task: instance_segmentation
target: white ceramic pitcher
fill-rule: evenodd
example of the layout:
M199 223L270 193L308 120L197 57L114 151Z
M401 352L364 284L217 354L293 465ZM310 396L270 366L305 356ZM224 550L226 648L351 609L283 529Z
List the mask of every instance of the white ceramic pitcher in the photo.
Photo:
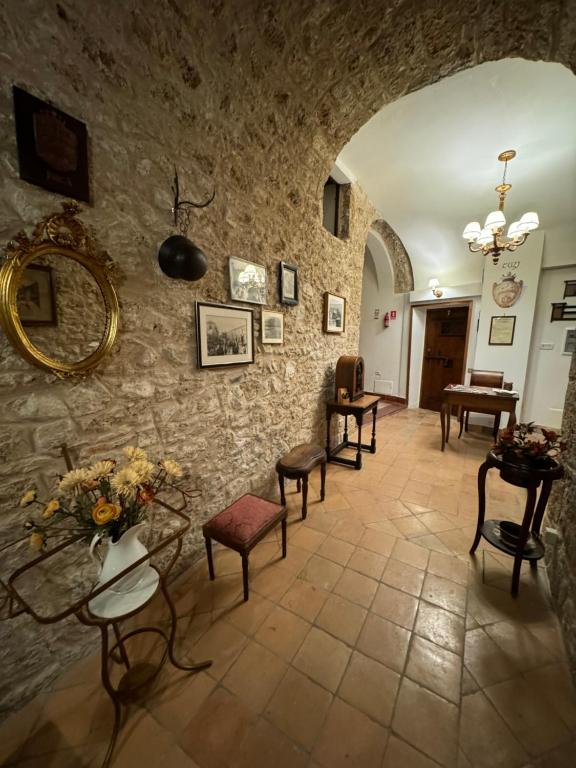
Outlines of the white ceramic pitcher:
M97 532L92 539L90 546L90 556L99 565L98 584L103 584L113 578L119 573L147 554L148 550L137 537L146 524L140 523L126 530L117 542L112 542L109 538L103 560L97 553L96 546L105 534ZM110 590L120 593L129 592L138 586L149 567L149 561L146 561L111 586Z

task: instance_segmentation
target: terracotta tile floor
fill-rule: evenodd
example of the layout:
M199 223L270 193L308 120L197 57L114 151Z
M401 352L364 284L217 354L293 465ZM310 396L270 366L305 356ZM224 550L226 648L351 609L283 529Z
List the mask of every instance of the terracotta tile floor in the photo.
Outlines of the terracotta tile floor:
M173 588L179 615L179 651L184 658L214 658L214 667L193 677L166 666L142 705L132 707L119 740L114 767L164 766L171 768L429 768L440 765L458 768L573 768L576 764L576 695L570 681L557 621L549 605L545 570L523 568L520 598L510 598L511 560L486 547L473 559L467 554L476 525L476 471L491 441L474 432L440 452L438 414L404 410L378 421L378 454L365 456L362 472L329 464L326 501L318 502L319 476L312 475L308 521L300 522L300 500L291 484L288 559L282 561L277 531L253 552L250 601L241 602L240 557L220 547L216 554L217 581L209 583L204 560L179 577ZM0 733L0 761L7 765L49 768L100 766L112 720L110 703L99 687L97 655L80 662L54 685L4 724ZM488 478L489 515L519 519L524 494L494 476ZM148 615L160 609L152 603Z

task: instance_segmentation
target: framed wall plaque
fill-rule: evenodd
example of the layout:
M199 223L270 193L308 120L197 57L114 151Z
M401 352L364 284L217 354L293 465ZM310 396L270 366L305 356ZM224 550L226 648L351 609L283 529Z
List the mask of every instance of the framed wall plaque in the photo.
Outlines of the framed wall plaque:
M71 198L89 202L89 188L87 134L86 125L82 122L13 85L13 96L20 178L28 182Z
M327 292L324 292L324 306L323 327L324 333L341 333L345 330L346 310L346 298Z
M299 301L298 270L296 266L284 262L280 262L279 267L279 291L281 303L292 305L297 305Z
M491 320L489 340L489 345L512 345L513 343L515 328L516 316L492 316Z
M569 281L564 281L565 283L563 298L567 298L576 297L576 280L571 280Z

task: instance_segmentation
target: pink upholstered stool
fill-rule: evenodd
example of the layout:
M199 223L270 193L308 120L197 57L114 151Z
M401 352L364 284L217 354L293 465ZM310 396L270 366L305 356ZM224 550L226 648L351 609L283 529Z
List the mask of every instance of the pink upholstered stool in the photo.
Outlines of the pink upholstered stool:
M265 537L267 533L280 522L282 527L282 557L286 558L286 537L287 511L286 507L251 494L246 494L203 525L203 533L205 540L210 579L214 580L215 576L212 553L212 539L240 553L242 558L244 601L248 600L249 595L248 582L248 555L255 545Z

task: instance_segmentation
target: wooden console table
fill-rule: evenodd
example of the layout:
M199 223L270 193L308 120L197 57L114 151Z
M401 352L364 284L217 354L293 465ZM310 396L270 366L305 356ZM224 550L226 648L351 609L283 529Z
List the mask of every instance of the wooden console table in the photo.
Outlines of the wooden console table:
M377 405L381 398L379 396L365 395L356 400L343 403L333 400L329 400L326 405L327 429L327 435L326 452L328 461L345 465L352 466L359 471L362 466L362 449L376 454L376 423ZM343 415L345 419L343 441L333 449L330 448L330 431L333 414ZM363 416L370 411L372 412L372 435L370 444L361 444ZM349 441L348 436L348 416L353 416L356 420L358 432L356 441ZM355 460L337 456L341 451L347 447L355 448L357 452Z
M492 388L478 386L470 387L449 385L442 391L442 403L440 415L442 437L441 438L441 450L444 451L446 442L448 442L450 433L450 421L452 406L468 409L472 412L509 412L508 426L516 425L516 404L519 398L517 394L511 392L505 395L496 394Z
M531 567L536 567L536 562L544 556L544 545L540 536L540 528L553 482L563 476L563 467L556 462L552 462L551 467L543 468L505 461L503 457L490 451L478 472L478 485L479 509L476 534L469 554L474 554L482 537L499 550L514 557L514 561L511 592L515 597L518 593L521 565L523 560L529 560ZM523 519L521 525L499 520L485 520L486 493L485 489L487 472L491 468L499 469L502 480L516 486L524 488L528 491ZM501 528L503 521L512 529L513 537ZM542 485L538 499L537 489Z

